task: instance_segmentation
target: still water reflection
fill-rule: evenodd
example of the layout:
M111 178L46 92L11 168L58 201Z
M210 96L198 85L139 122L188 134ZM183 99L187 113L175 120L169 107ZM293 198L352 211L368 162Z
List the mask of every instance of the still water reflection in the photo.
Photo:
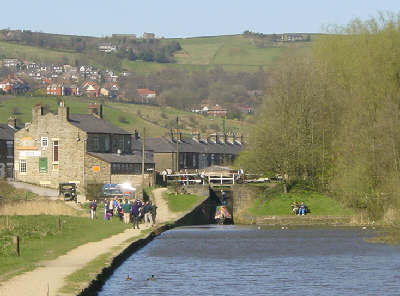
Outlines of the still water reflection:
M258 229L249 227L227 226L207 226L203 227L187 227L175 229L162 234L148 245L130 257L113 275L106 283L99 295L105 296L122 294L131 295L247 295L400 295L400 247L367 243L364 239L375 235L373 231L344 228L300 228L284 230L275 228ZM156 280L145 280L153 274ZM126 281L128 273L132 280Z

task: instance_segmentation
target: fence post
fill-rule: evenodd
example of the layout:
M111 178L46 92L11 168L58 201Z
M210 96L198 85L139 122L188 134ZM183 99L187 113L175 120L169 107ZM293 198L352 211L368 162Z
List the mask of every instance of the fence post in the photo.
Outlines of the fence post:
M20 240L19 236L13 236L13 242L15 246L16 250L16 253L19 258L20 254Z
M58 220L58 231L61 231L62 226L61 222L61 218L59 215Z
M222 186L223 183L223 177L221 173L221 179L220 180Z

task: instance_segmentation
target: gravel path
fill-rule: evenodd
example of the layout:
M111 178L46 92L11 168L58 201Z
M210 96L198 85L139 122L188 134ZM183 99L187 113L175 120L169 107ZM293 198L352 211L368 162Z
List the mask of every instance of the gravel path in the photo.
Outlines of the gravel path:
M105 253L110 252L113 247L122 245L127 240L140 235L140 230L128 229L124 232L102 240L101 241L84 244L53 260L45 262L41 262L39 267L34 270L17 276L5 282L0 285L0 296L51 296L62 295L57 292L64 285L64 278L70 274L82 268L87 264L98 256ZM158 188L153 191L155 202L157 206L157 223L172 222L183 213L172 213L168 211L168 205L163 196L163 192L168 189L163 188ZM32 185L27 184L23 184L25 189ZM142 225L142 229L148 228L149 226Z
M57 292L64 284L64 278L70 274L82 268L87 264L98 256L104 253L110 252L113 247L121 245L127 240L140 234L140 230L128 229L126 231L103 240L82 245L59 257L54 260L46 262L42 262L40 267L32 271L19 275L4 283L0 287L0 296L32 296L61 295Z
M57 200L58 196L58 190L54 189L37 186L26 183L9 181L8 183L18 189L22 189L30 191L36 194L44 197L48 197L52 200Z
M158 188L154 190L153 191L154 202L157 207L157 211L156 222L159 223L172 222L176 220L180 217L179 213L174 213L169 211L168 209L168 205L167 201L163 198L163 193L167 191L167 188Z

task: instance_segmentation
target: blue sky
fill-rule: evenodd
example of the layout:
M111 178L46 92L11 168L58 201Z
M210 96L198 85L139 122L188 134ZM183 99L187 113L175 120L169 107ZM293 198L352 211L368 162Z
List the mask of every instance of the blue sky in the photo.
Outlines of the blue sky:
M0 19L0 28L25 29L54 33L99 36L105 36L114 33L134 33L140 35L144 32L154 32L157 36L172 37L183 37L234 34L241 33L247 29L258 32L269 33L300 32L321 32L324 25L335 24L345 24L355 17L363 19L376 15L378 11L389 11L397 13L400 11L400 0L260 0L199 0L195 1L173 0L115 0L111 1L75 0L64 1L50 0L21 0L19 1L7 1L7 13L2 12Z

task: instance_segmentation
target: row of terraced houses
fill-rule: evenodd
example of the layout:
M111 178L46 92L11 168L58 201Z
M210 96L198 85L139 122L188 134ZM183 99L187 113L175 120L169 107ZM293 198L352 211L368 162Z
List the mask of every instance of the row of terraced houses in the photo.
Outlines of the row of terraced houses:
M0 125L0 149L3 156L0 160L0 173L2 177L13 178L18 181L55 188L61 183L69 182L77 184L79 192L84 192L88 184L129 182L136 187L142 186L142 166L144 162L145 182L151 182L154 172L169 169L174 171L187 170L197 171L215 165L231 163L243 148L243 137L236 135L229 135L217 134L206 136L202 136L197 132L186 138L180 133L176 131L167 136L155 138L147 138L143 144L139 134L126 131L107 122L103 117L103 109L101 104L89 104L87 114L70 113L69 109L62 101L58 107L57 114L43 112L43 107L39 104L32 107L32 121L27 123L23 127L17 126L15 118L11 117L8 123ZM144 151L144 159L141 158Z

